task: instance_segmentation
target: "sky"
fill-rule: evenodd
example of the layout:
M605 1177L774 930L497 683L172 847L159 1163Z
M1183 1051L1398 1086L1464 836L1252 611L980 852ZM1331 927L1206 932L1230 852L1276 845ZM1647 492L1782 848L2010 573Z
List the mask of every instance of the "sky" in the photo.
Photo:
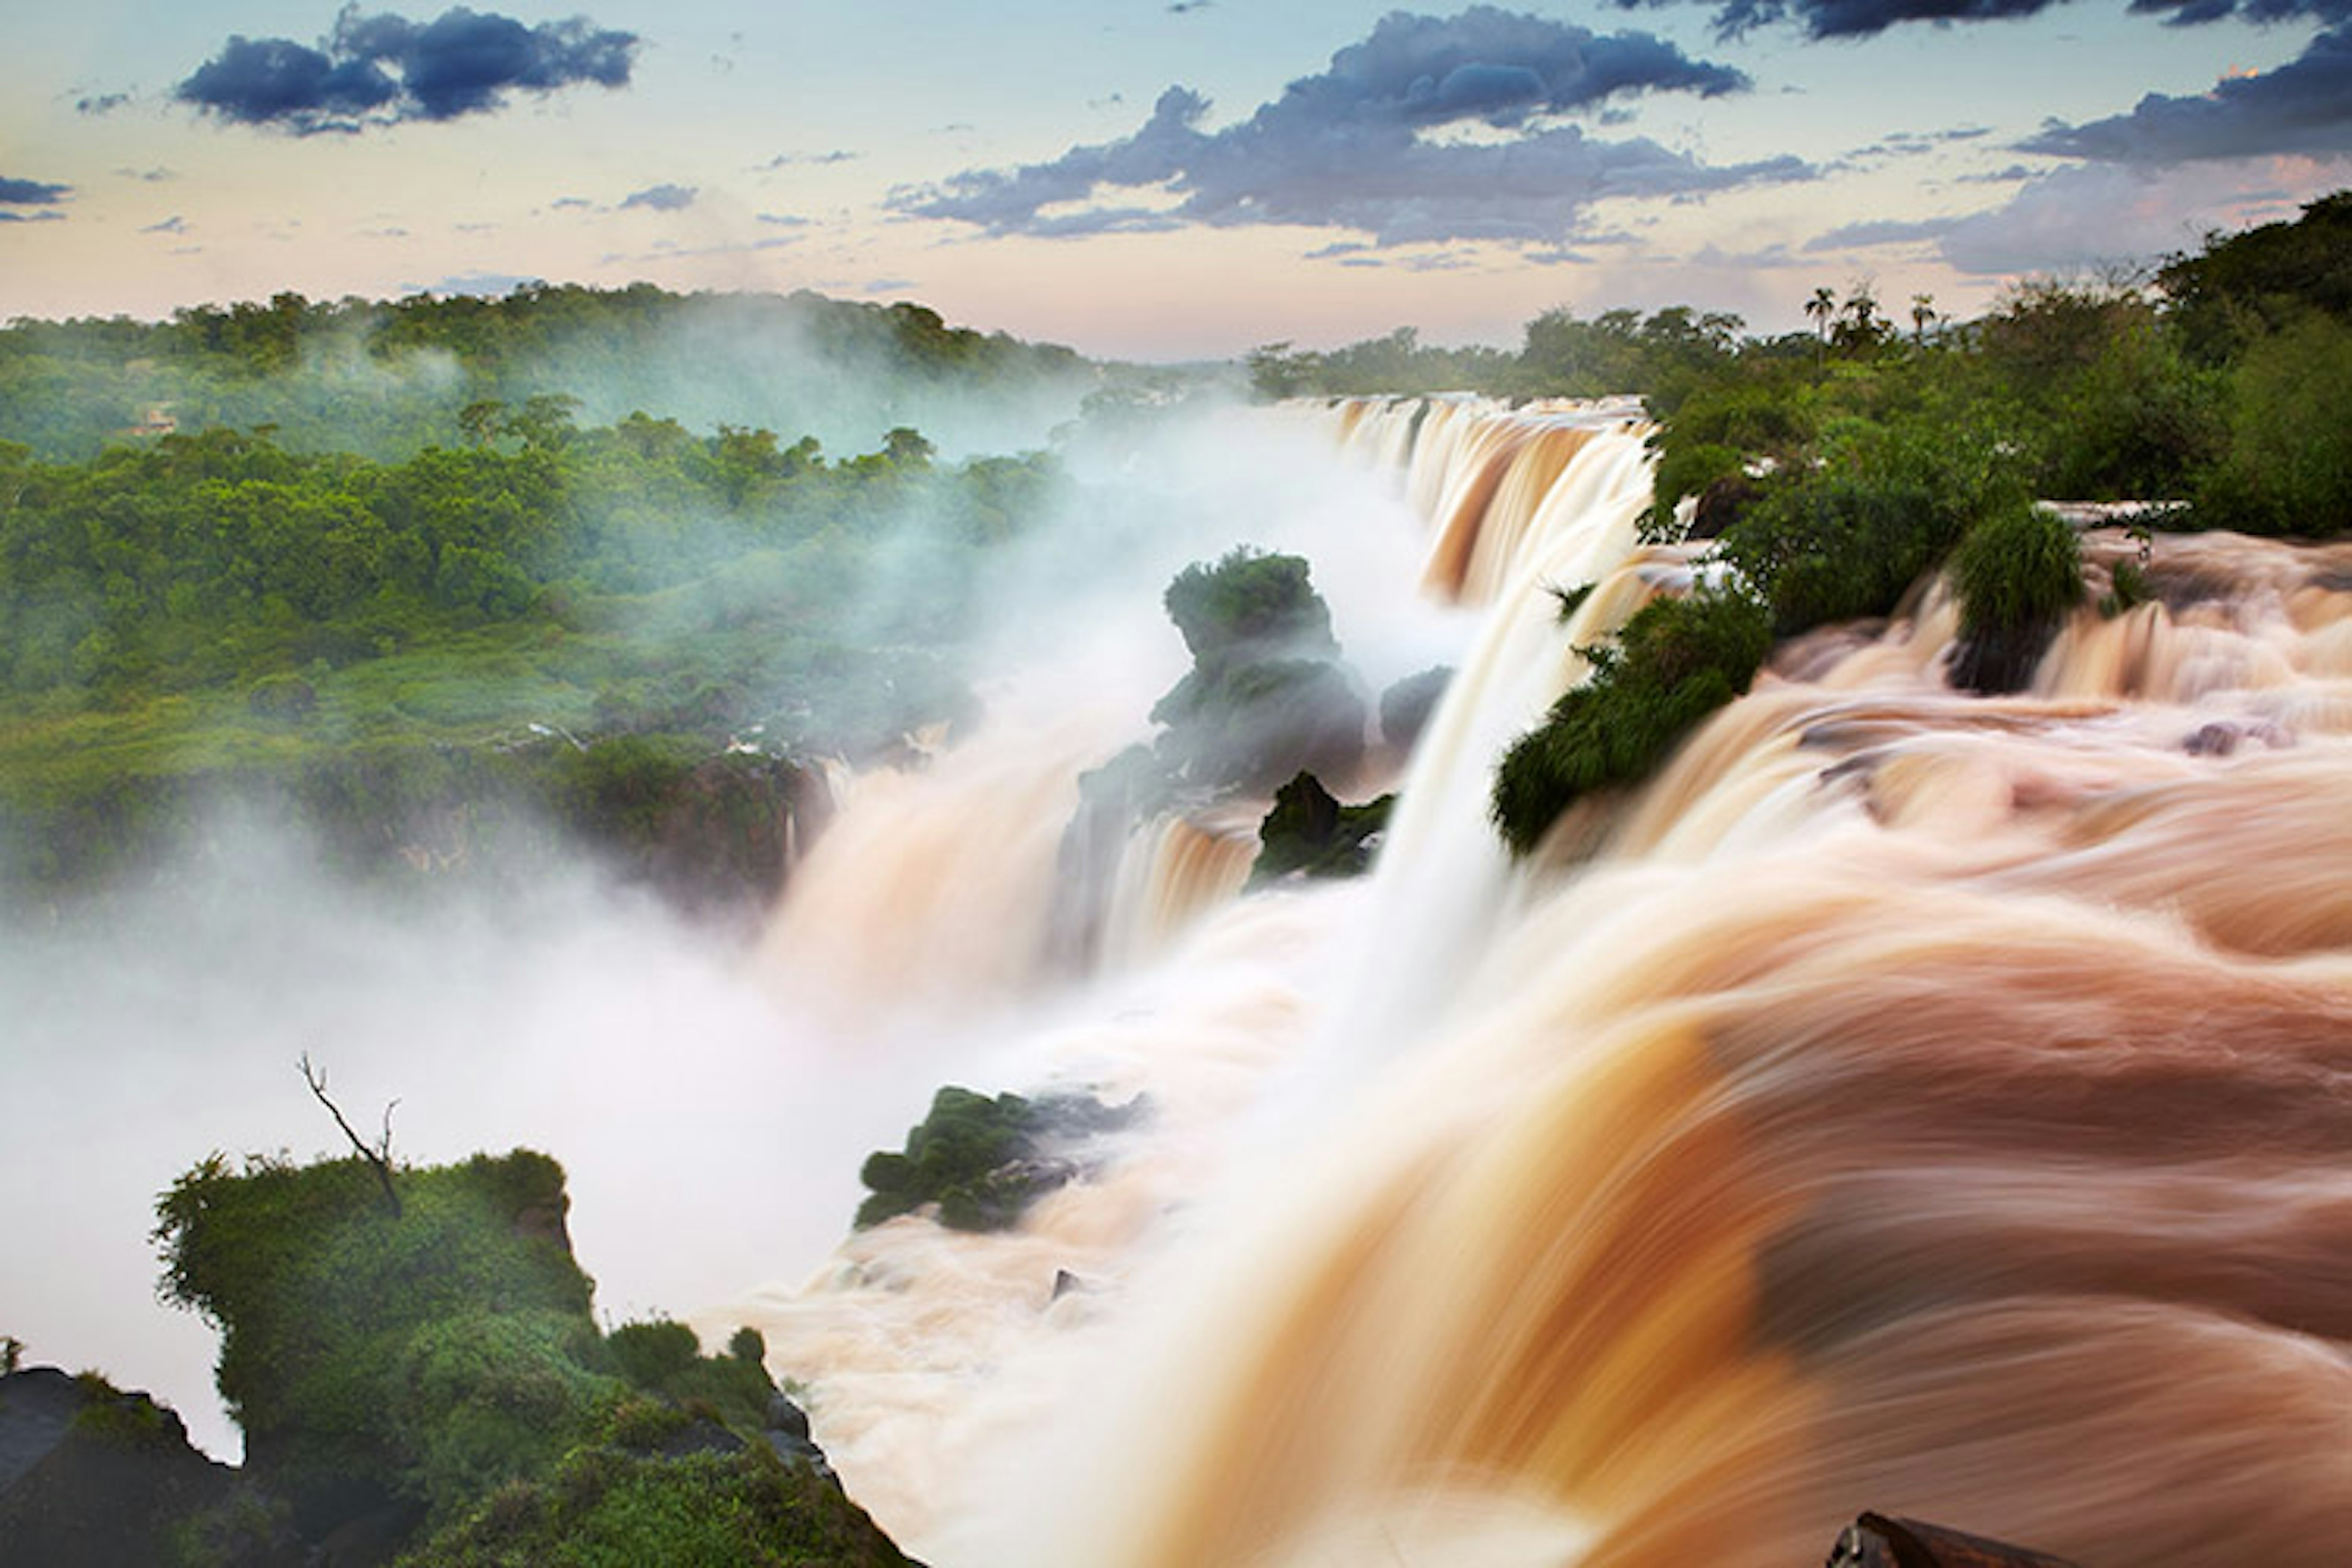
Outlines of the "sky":
M502 290L524 279L924 301L953 321L1117 357L1167 361L1230 356L1271 341L1325 348L1412 325L1426 342L1513 344L1536 313L1685 303L1739 313L1756 332L1798 330L1813 289L1868 287L1899 321L1919 294L1948 316L1977 314L2020 276L2115 276L2352 184L2352 0L1615 0L1403 9L1338 0L806 0L787 5L649 0L388 8L305 0L85 0L18 11L0 56L0 317L139 316L293 290L315 299Z

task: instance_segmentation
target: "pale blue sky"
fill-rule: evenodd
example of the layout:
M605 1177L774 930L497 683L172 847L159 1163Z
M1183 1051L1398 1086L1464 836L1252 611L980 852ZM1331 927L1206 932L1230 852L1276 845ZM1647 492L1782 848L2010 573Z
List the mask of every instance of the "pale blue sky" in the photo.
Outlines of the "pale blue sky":
M520 278L922 299L953 319L1116 355L1225 355L1276 337L1325 345L1414 324L1431 340L1509 342L1538 310L1690 302L1743 312L1759 330L1795 328L1812 288L1870 279L1899 317L1915 291L1970 312L2014 274L2142 260L2352 182L2352 0L2254 0L2268 26L2233 16L2178 26L2111 0L1979 0L2025 16L1963 24L1905 19L1952 0L1785 0L1727 17L1715 1L1395 9L1339 0L969 6L921 0L752 6L700 0L587 0L583 10L487 0L470 18L440 5L364 10L289 0L173 5L97 0L13 19L0 72L0 314L162 313L181 303L302 293L380 295ZM299 58L361 71L363 88L307 100ZM232 36L302 46L261 76L227 52Z

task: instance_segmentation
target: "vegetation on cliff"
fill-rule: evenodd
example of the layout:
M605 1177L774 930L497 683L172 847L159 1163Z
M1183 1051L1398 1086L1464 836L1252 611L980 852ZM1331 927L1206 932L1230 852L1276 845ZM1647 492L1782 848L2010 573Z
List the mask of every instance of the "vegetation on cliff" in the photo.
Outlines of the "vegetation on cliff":
M563 1173L547 1155L519 1151L443 1167L404 1166L369 1154L299 1166L281 1158L205 1159L158 1199L155 1237L163 1258L162 1296L206 1316L222 1336L217 1384L247 1440L246 1477L291 1505L294 1522L311 1542L352 1535L418 1544L418 1563L555 1561L834 1561L807 1555L845 1531L885 1555L842 1560L897 1562L871 1526L800 1456L806 1444L770 1440L778 1393L763 1365L761 1338L747 1329L722 1355L704 1355L691 1329L658 1319L600 1331L591 1312L592 1287L569 1251ZM576 1530L587 1556L552 1555L538 1530Z
M1088 1138L1127 1124L1140 1111L1137 1104L1113 1107L1086 1096L1058 1095L1034 1100L1009 1093L991 1097L950 1085L938 1090L926 1119L910 1129L902 1152L877 1151L864 1163L860 1177L869 1193L855 1220L860 1229L931 1206L938 1223L952 1230L979 1231L1008 1229L1041 1197L1079 1177L1086 1167L1076 1156Z
M1151 709L1150 719L1165 727L1154 749L1171 787L1254 793L1269 791L1300 767L1344 774L1357 764L1363 749L1366 709L1343 665L1326 604L1311 586L1309 563L1301 557L1238 547L1217 561L1189 565L1168 586L1163 604L1194 659L1191 670Z

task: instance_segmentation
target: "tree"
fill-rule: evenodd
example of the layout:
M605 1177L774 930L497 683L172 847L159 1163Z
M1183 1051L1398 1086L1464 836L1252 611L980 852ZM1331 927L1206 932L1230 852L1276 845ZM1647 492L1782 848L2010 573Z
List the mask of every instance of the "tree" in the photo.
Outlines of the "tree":
M1834 291L1826 286L1820 286L1806 302L1804 308L1805 313L1813 321L1816 331L1825 345L1829 337L1832 324L1838 313L1838 304Z
M1912 296L1910 315L1915 327L1915 342L1923 343L1926 329L1940 318L1934 307L1932 294L1922 292Z

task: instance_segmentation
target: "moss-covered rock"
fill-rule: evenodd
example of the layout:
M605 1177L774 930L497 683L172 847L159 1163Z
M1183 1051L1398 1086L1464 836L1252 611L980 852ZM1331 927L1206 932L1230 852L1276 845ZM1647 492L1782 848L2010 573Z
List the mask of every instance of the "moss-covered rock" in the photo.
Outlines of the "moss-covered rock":
M590 1311L591 1284L572 1257L562 1224L567 1205L561 1166L543 1153L519 1151L450 1166L399 1170L395 1214L370 1164L355 1157L305 1166L258 1157L236 1170L216 1154L186 1173L158 1200L156 1237L163 1256L163 1295L209 1318L222 1335L217 1385L245 1434L248 1468L293 1501L306 1534L324 1534L340 1521L410 1502L446 1507L503 1480L545 1468L620 1383L601 1370L602 1344Z
M0 1374L0 1562L55 1568L119 1568L120 1564L152 1563L184 1568L290 1568L310 1559L283 1507L233 1470L194 1451L176 1414L142 1394L121 1392L95 1373L71 1376L54 1367L36 1367Z
M1398 680L1381 693L1377 709L1382 742L1401 752L1412 749L1451 681L1454 672L1451 667L1437 666Z
M2073 529L2054 512L2021 504L1978 522L1956 550L1951 572L1963 611L1960 637L1953 658L1951 678L1956 685L1987 694L2017 690L2030 683L2035 668L2066 614L2083 598L2084 584L2079 544Z
M1385 826L1396 797L1388 795L1360 805L1343 805L1325 789L1313 773L1302 771L1276 793L1275 804L1260 825L1261 850L1250 872L1248 887L1259 887L1295 873L1310 879L1343 878L1361 874L1370 865L1376 838Z
M1034 1100L1010 1093L991 1097L951 1085L937 1091L926 1120L909 1130L903 1152L877 1152L865 1162L860 1177L871 1193L856 1215L861 1229L933 1205L939 1223L951 1229L980 1231L1010 1228L1039 1197L1080 1176L1085 1166L1072 1154L1086 1139L1125 1124L1139 1112L1139 1104L1113 1107L1084 1096L1055 1096Z

